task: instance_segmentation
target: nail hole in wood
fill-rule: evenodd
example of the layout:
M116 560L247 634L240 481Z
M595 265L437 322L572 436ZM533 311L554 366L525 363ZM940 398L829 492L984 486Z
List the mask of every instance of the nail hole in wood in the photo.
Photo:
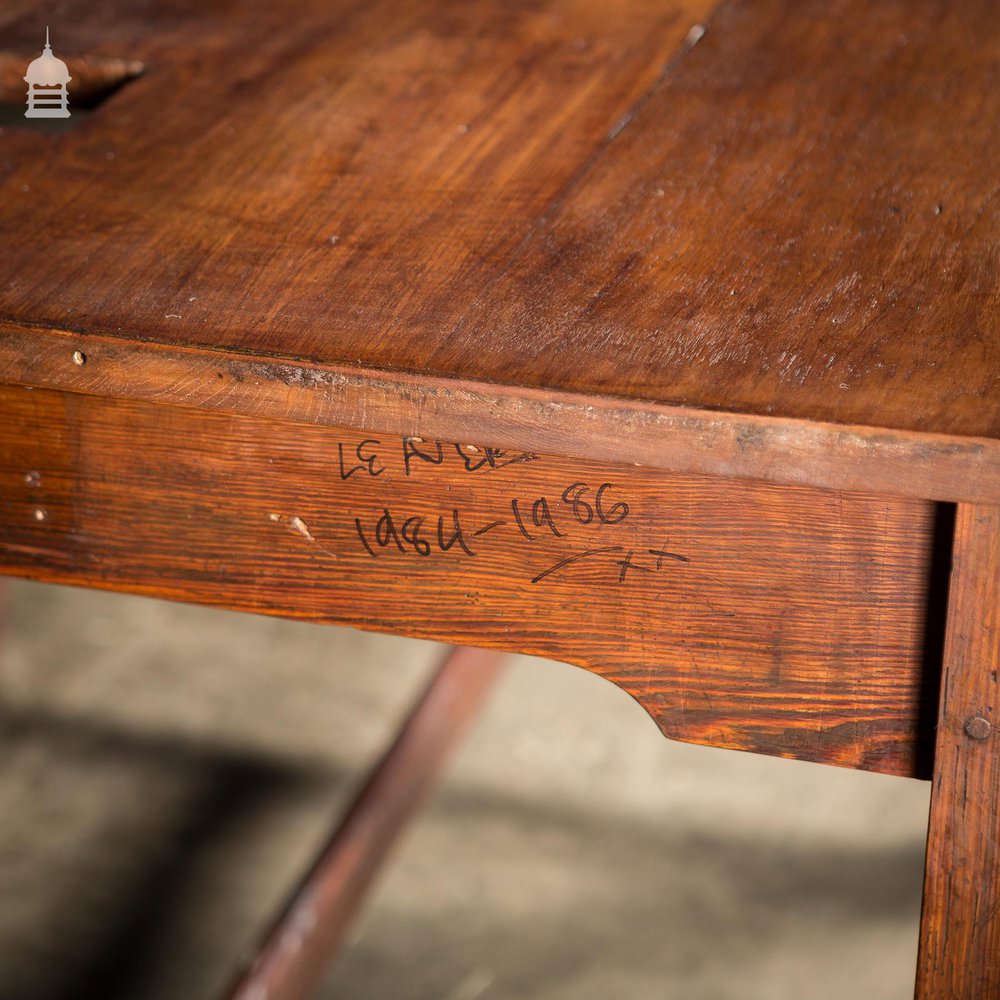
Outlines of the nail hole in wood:
M72 357L73 363L79 366L85 365L87 360L86 355L81 351L77 350L73 352Z

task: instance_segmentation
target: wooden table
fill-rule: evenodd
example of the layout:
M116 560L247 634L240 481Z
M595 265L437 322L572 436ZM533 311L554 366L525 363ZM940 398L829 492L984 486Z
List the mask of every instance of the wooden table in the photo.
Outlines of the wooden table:
M577 0L146 3L67 1L52 26L53 47L101 103L59 135L6 127L0 138L0 572L554 657L593 670L632 694L671 738L934 780L916 994L922 1000L1000 996L1000 335L999 331L1000 12L994 0L802 0ZM29 0L11 0L0 12L0 82L38 53L44 24Z

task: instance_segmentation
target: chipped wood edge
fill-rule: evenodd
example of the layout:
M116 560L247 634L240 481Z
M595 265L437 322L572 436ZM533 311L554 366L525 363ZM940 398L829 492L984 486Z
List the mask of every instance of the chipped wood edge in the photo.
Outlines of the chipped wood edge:
M175 346L0 322L0 383L223 411L236 414L494 446L609 462L626 462L672 471L949 502L1000 503L1000 441L693 409L619 398L534 389L401 372L305 362L237 352Z

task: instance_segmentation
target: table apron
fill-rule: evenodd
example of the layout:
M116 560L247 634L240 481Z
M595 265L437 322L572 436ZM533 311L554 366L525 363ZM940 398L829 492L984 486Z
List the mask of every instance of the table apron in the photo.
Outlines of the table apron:
M929 502L673 473L659 469L490 448L488 442L443 442L56 391L0 386L0 573L534 654L574 663L602 675L634 697L670 738L905 775L928 774L940 659L938 588L946 575L949 507Z

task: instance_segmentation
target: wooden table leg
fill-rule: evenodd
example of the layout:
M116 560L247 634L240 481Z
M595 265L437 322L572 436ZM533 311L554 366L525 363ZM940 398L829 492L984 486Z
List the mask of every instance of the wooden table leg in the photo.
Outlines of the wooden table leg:
M365 892L402 826L427 794L443 762L475 716L497 674L505 653L459 646L450 652L388 751L371 775L261 946L253 962L227 995L232 1000L304 1000L315 988L361 904Z
M992 1000L1000 997L1000 732L1000 508L962 504L958 506L930 815L916 992L917 1000Z

